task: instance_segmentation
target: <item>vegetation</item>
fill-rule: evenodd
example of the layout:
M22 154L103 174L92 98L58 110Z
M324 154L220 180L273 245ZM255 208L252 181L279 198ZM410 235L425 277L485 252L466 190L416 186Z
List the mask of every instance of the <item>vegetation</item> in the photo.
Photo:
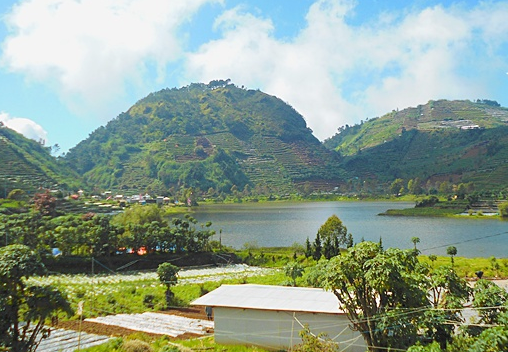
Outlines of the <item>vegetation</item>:
M504 162L508 156L503 146L508 142L506 120L508 116L508 109L482 102L437 100L419 106L389 113L381 117L368 120L353 126L340 127L337 134L324 142L325 146L340 153L343 157L342 166L357 176L359 182L351 182L351 187L371 193L381 190L389 191L387 185L391 194L409 193L416 194L423 191L431 194L436 191L444 194L441 184L467 184L472 182L478 192L504 192L507 186L506 180L503 176L508 166ZM404 180L397 185L393 180Z
M166 292L165 292L167 307L171 306L173 299L174 295L170 287L176 285L178 278L177 276L179 269L178 267L169 263L163 263L158 266L157 271L159 278L160 282L166 286Z
M0 127L0 163L2 167L0 170L0 197L19 200L21 192L28 193L32 193L41 187L46 188L59 189L68 192L72 189L76 188L76 190L83 185L81 178L62 158L56 158L51 155L51 147L44 147L44 141L36 142L21 135L2 124ZM15 189L17 193L10 193Z
M205 252L209 250L209 239L215 232L209 229L211 223L199 225L195 219L188 215L182 218L173 218L170 222L166 217L163 209L153 205L133 206L125 212L114 216L89 213L81 215L76 214L56 216L52 217L52 210L44 205L40 211L2 217L3 227L0 227L0 236L9 244L24 244L46 256L51 256L52 248L58 248L64 256L102 257L109 258L131 252L140 254L145 253L190 253Z
M20 245L12 245L0 248L0 314L2 318L0 324L0 347L5 348L10 351L16 352L35 351L41 340L49 335L49 330L45 325L46 319L61 310L71 316L72 310L64 295L57 289L51 286L43 285L26 285L25 280L36 275L41 275L45 273L45 268L35 254L28 247Z
M108 189L134 193L147 192L159 195L175 195L188 187L201 196L224 199L229 195L234 197L241 196L296 193L298 189L320 189L327 183L338 183L345 173L338 167L336 155L324 148L307 127L304 119L290 106L278 99L258 91L240 89L227 80L208 84L195 84L179 89L166 89L149 95L139 101L127 111L95 131L86 139L70 150L65 159L74 165L87 182L99 189Z

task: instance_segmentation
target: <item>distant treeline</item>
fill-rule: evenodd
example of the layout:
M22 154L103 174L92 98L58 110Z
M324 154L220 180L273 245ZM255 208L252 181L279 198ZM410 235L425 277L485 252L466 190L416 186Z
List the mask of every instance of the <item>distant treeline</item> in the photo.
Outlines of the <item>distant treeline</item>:
M172 253L195 253L209 250L209 239L215 232L210 229L211 223L203 224L197 224L196 220L188 215L170 220L165 214L164 210L154 205L134 206L117 215L102 215L91 213L79 215L74 214L57 216L44 215L40 212L35 211L27 213L0 217L1 224L0 233L2 245L15 244L24 244L44 255L112 256L128 252L139 253L151 253L155 252Z

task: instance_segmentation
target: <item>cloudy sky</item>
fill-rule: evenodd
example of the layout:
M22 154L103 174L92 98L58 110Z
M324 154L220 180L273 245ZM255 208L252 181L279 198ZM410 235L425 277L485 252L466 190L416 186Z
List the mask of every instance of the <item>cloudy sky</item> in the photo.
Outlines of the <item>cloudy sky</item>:
M62 152L68 150L94 130L127 109L146 94L168 87L180 87L191 83L230 78L236 85L261 90L281 98L301 113L317 137L322 140L333 135L339 126L382 115L394 109L424 104L430 99L492 99L508 107L508 1L352 0L1 0L0 8L0 121L34 139L44 139L47 145L59 144Z

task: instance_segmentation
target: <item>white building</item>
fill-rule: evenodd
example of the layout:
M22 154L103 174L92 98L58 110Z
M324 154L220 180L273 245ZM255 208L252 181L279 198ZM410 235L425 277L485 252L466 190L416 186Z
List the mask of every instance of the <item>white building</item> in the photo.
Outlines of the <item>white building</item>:
M215 339L216 343L254 345L267 349L276 350L285 349L301 343L300 332L304 326L308 325L312 333L316 335L324 333L334 341L338 343L340 351L357 352L364 352L366 347L363 337L357 332L352 330L346 314L338 308L338 301L332 292L317 288L286 287L282 286L256 285L224 285L192 302L193 305L213 307Z

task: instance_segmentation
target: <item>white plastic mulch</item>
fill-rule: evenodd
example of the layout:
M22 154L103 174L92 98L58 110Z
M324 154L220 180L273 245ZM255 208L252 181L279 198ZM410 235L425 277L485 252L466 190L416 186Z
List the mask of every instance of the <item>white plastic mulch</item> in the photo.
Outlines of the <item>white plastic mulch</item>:
M83 332L80 333L76 331L60 329L52 330L48 338L42 340L36 351L39 352L72 352L79 349L83 349L102 344L108 341L111 337L92 334L88 334Z
M116 326L133 330L176 337L188 333L200 335L204 335L214 327L213 321L197 319L193 319L180 316L156 313L147 312L139 314L120 314L94 318L85 319L84 321Z

